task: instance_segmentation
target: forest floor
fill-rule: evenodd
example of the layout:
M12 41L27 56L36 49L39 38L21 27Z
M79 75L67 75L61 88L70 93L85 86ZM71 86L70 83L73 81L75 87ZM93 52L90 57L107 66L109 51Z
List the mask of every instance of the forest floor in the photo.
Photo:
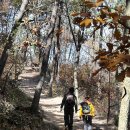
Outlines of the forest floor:
M44 91L42 92L40 100L40 106L42 110L43 110L45 115L45 119L46 121L54 124L60 128L60 130L64 130L64 123L63 116L64 118L63 111L60 111L60 105L62 100L62 96L58 96L50 98L47 95L47 89L45 88L43 88ZM38 82L39 73L38 72L30 71L31 70L30 68L26 68L26 71L19 76L19 79L21 79L21 82L20 89L29 96L33 98L34 92L35 92L35 88ZM107 127L106 119L97 115L93 119L93 130L116 130L113 126L109 125ZM77 112L74 116L74 130L83 130L83 121L79 119L78 114Z

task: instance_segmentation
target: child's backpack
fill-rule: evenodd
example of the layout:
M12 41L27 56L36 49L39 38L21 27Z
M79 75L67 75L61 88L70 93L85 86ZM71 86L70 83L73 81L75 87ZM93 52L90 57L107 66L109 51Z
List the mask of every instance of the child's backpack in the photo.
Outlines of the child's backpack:
M75 96L74 95L69 93L69 94L66 95L65 107L69 108L73 108L75 104Z
M90 112L90 107L88 103L87 102L83 102L81 103L82 109L83 114L89 114Z

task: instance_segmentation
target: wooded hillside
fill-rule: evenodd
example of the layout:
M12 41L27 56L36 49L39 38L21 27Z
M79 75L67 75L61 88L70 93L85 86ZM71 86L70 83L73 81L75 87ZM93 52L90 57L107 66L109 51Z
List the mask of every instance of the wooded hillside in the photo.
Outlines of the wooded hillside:
M0 110L1 115L0 120L1 128L5 129L12 125L11 130L19 128L23 130L36 129L37 124L39 130L44 126L46 130L48 129L52 130L52 127L58 129L58 124L47 124L43 123L44 115L40 106L41 95L45 94L48 98L61 97L67 92L69 88L73 86L75 89L75 94L78 100L78 104L81 102L84 96L90 96L96 109L96 115L106 119L106 129L110 129L109 125L113 125L115 129L122 130L129 130L129 111L130 89L129 85L130 83L130 56L129 52L130 42L130 0L124 1L120 0L48 0L0 0L0 79ZM32 81L33 81L35 88L33 96L29 94L26 91L22 92L23 86L21 90L22 83L27 80L30 82L30 78L32 83L28 83L27 87L33 86ZM22 127L22 123L31 126L26 128ZM26 75L29 73L31 77L25 76L21 78L22 73ZM38 121L35 126L32 125L34 120ZM22 118L27 117L30 123ZM35 71L38 75L32 75ZM18 119L13 118L15 115ZM19 111L21 116L19 118Z

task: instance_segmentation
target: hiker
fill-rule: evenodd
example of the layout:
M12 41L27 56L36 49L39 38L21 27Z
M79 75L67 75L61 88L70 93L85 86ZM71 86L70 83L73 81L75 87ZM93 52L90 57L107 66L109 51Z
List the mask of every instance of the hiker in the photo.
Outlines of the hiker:
M85 97L83 101L83 102L80 103L79 116L80 120L82 117L84 124L84 130L92 130L92 119L95 115L95 109L93 105L90 100L90 99L89 95L88 97Z
M65 130L72 130L73 128L73 123L74 109L75 106L75 113L77 113L77 99L75 95L74 94L74 88L73 87L69 88L69 90L67 94L65 94L62 100L61 107L60 105L61 112L64 105L64 120Z

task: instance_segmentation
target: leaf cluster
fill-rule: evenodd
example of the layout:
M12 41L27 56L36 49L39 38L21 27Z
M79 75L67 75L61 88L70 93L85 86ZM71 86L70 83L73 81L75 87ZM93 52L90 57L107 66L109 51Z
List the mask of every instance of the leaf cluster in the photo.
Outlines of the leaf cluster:
M75 24L76 24L81 27L91 28L93 27L94 29L93 34L98 30L104 27L106 27L109 29L107 30L112 30L113 39L110 43L106 43L107 48L105 49L101 49L95 54L97 55L94 60L96 62L98 62L99 66L101 67L92 74L95 75L102 69L107 69L108 71L113 72L119 69L119 68L122 70L120 74L116 74L119 76L117 77L124 77L121 79L124 79L125 74L129 75L129 69L123 65L127 65L127 67L130 63L129 46L130 48L130 38L129 34L130 32L130 28L128 25L128 21L130 20L130 16L124 15L124 7L121 5L118 6L113 9L111 9L108 5L104 5L104 0L98 0L95 2L88 1L85 0L84 2L85 6L91 9L89 12L74 12L70 15L74 17L73 22ZM97 15L96 15L92 13L92 9L94 9L99 12L98 13ZM128 30L128 34L126 34L122 33L124 29L126 29Z

